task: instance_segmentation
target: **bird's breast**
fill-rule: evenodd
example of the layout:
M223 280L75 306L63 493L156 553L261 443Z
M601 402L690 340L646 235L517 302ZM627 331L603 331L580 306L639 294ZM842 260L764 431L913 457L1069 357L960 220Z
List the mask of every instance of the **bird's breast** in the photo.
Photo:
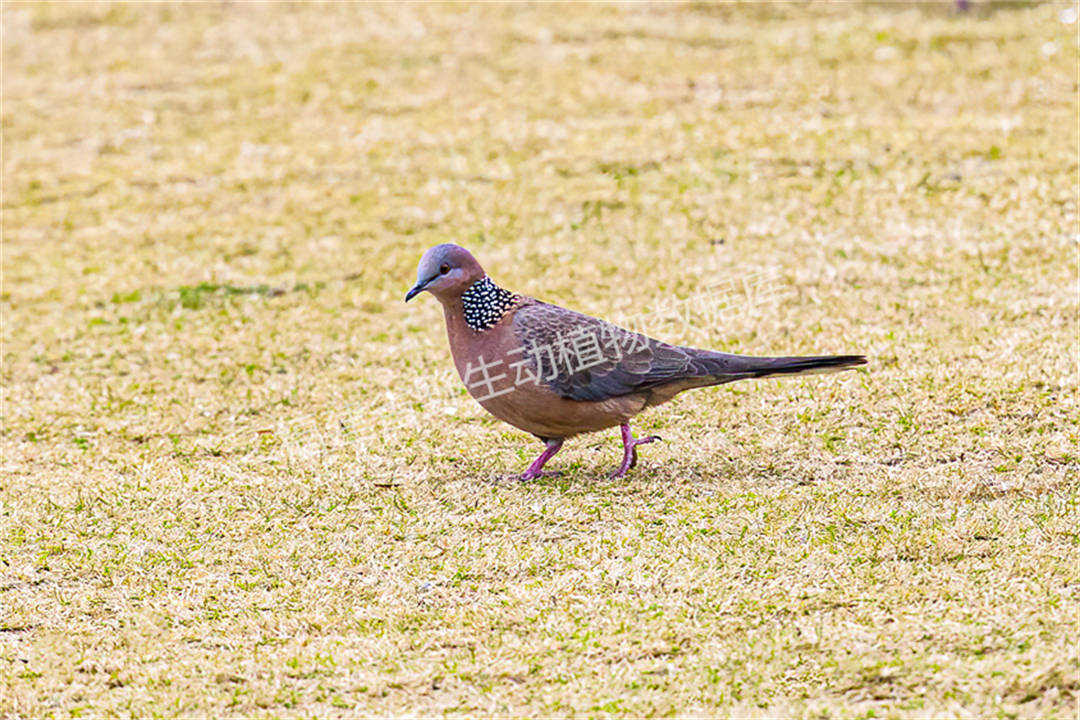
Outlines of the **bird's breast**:
M568 437L585 432L600 430L621 424L643 409L647 401L644 395L629 395L596 402L575 401L561 396L537 375L536 366L513 330L511 312L488 330L475 331L468 327L459 314L456 318L447 312L447 326L450 348L457 371L470 395L492 415L516 427L544 438Z

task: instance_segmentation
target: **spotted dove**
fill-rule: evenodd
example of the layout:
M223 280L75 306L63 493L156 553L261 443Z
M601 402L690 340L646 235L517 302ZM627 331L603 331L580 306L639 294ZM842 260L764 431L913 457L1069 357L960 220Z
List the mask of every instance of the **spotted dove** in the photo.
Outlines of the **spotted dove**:
M451 243L431 247L419 261L417 282L405 297L406 302L425 290L432 293L443 306L450 347L457 370L471 395L492 415L539 438L547 446L519 478L526 481L546 474L542 468L560 449L567 438L620 425L624 450L623 460L611 477L621 477L637 463L636 446L660 439L655 436L635 438L630 430L629 419L647 408L662 404L684 390L727 383L747 378L837 371L866 363L865 356L751 357L671 345L624 329L604 321L505 290L494 283L469 251Z

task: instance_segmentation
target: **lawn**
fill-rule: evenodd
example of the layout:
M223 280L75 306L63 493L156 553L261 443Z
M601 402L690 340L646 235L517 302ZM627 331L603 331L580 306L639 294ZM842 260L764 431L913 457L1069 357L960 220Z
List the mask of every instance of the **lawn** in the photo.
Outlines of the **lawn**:
M1076 4L925 4L566 5L2 4L2 430L0 444L0 716L653 716L1076 718L1080 699L1080 525L1078 51ZM404 305L422 251L447 240L469 247L500 285L598 316L630 322L667 341L751 354L867 353L869 365L846 374L739 383L690 393L639 418L635 431L662 435L625 480L606 479L621 455L617 431L573 439L550 465L565 475L524 484L507 480L542 449L536 440L485 415L453 373L439 306L428 294Z

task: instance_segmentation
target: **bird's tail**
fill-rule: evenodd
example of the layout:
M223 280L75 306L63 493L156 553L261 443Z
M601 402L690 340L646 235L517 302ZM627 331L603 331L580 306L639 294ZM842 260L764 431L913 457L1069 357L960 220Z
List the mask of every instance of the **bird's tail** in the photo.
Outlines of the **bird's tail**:
M757 357L717 353L710 353L698 360L706 373L720 382L729 382L742 379L759 378L780 375L799 375L833 373L868 363L864 355L853 355L784 357Z

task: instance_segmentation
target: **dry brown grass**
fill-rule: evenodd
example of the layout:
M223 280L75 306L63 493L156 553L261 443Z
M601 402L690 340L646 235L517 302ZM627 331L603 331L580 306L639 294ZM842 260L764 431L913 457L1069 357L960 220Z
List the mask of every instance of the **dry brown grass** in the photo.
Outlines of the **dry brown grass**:
M1078 530L1077 25L1060 21L1066 5L1010 6L957 16L947 6L553 6L34 5L3 3L3 473L0 482L0 716L441 714L1074 717L1080 692ZM400 303L422 249L447 239L469 246L502 285L608 318L650 312L648 329L666 339L753 353L868 352L869 372L724 387L692 394L643 418L638 429L664 435L625 482L603 479L620 452L614 433L576 440L555 460L565 477L521 486L491 479L522 468L539 444L483 415L453 377L436 303ZM778 292L766 302L744 293L721 319L691 302L676 312L669 304L749 276L774 278Z

